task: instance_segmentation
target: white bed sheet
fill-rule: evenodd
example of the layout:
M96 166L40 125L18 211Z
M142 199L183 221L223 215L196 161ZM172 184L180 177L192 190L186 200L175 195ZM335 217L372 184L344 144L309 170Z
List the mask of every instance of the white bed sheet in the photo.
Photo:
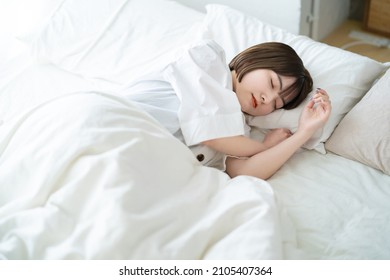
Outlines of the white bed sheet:
M279 211L286 213L291 220L296 231L296 247L285 244L285 257L294 259L298 258L309 259L390 259L390 177L380 171L362 164L331 153L323 155L313 151L302 150L292 157L281 170L268 180L276 194ZM285 242L289 242L289 237L284 237Z

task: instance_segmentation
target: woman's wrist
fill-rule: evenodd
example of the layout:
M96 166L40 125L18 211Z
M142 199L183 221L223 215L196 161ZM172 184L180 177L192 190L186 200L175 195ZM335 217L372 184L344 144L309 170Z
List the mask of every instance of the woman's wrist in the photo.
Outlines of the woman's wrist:
M295 137L301 140L302 144L306 143L312 136L314 133L314 132L307 130L299 129L292 135Z

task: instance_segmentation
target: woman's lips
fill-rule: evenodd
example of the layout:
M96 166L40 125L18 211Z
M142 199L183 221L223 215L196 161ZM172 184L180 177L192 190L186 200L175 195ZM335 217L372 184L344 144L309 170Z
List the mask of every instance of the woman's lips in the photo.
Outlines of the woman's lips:
M253 108L256 108L258 104L257 105L257 101L253 94L252 95L252 104Z

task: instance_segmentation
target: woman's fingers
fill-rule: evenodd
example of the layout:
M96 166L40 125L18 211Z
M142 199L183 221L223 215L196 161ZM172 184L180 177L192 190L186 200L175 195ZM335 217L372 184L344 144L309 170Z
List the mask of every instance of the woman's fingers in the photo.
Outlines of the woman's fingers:
M328 95L326 91L320 88L317 88L316 91L312 97L312 100L316 103L330 102L329 96Z

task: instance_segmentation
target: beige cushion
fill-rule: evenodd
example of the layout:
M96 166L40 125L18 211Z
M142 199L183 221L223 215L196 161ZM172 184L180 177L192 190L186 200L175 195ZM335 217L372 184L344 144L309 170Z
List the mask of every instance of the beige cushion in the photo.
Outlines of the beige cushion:
M388 70L384 76L377 82L363 98L345 117L340 123L325 145L327 150L348 158L358 161L378 169L389 175L390 175L390 70Z

